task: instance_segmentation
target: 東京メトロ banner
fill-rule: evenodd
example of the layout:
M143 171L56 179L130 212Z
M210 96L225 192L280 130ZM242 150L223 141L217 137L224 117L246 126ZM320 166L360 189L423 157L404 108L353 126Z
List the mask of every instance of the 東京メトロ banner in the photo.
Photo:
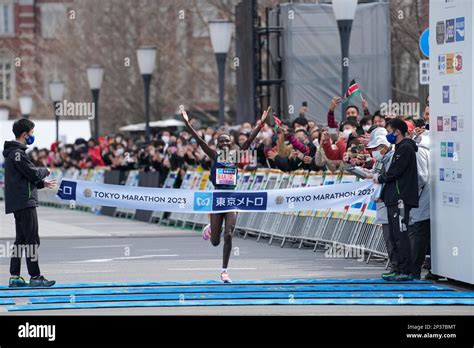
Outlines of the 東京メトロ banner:
M343 207L357 203L368 203L378 197L381 187L370 180L350 183L322 186L272 190L244 191L219 190L209 191L140 187L103 184L92 182L66 179L61 182L57 195L60 199L70 201L80 205L93 206L104 206L155 211L202 213L237 211L258 212L277 212L311 210Z

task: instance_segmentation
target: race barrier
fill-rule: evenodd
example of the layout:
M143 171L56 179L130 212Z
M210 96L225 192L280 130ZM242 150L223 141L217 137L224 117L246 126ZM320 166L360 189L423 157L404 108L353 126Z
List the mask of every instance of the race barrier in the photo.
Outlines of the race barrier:
M313 250L333 248L343 248L348 258L357 251L362 251L367 263L374 257L387 259L387 252L380 225L375 223L376 209L375 201L368 203L357 203L338 208L281 212L238 212L236 230L246 238L253 236L259 242L265 239L270 244L278 241L282 247L289 243L300 248L311 245ZM342 183L355 183L359 181L354 175L343 173L318 173L302 171L287 173L272 169L259 169L253 172L239 172L238 181L236 190L241 191L251 190L251 191L324 186ZM209 216L200 212L176 212L154 211L149 215L149 222L192 229L201 228L209 222ZM182 179L181 189L207 191L212 189L208 171L188 170ZM104 169L84 170L71 169L65 172L54 170L56 179L69 179L104 183ZM92 211L98 213L105 208L90 209L79 202L70 202L57 199L53 190L39 190L39 197L42 204L59 207ZM138 171L129 171L124 184L130 186L138 186L142 173ZM114 216L125 218L135 218L136 209L116 208ZM165 181L164 188L172 188L178 176L178 172L170 172Z
M4 168L1 167L2 164L0 164L0 200L3 200L4 198L4 180Z

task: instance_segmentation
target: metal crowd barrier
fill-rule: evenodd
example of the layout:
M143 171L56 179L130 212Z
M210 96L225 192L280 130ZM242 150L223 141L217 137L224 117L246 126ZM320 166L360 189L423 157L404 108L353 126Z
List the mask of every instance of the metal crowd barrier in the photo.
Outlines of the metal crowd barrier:
M367 263L374 257L387 258L387 250L383 237L381 225L374 223L376 211L375 202L367 205L357 204L339 209L327 209L323 210L280 213L265 212L261 213L247 212L238 212L235 230L243 234L243 239L253 235L258 243L265 239L271 244L278 240L282 248L288 243L292 243L300 248L307 245L313 246L313 251L333 245L338 245L344 247L348 254L353 249L363 250ZM239 172L237 190L244 190L278 189L326 185L356 181L355 176L342 173L337 174L325 173L310 173L303 171L298 171L291 173L285 173L272 169L259 169L253 172ZM201 228L209 222L209 214L153 212L149 216L149 222L163 225L194 229ZM181 188L189 189L208 190L212 189L208 171L191 170L186 173L181 184ZM71 169L67 171L54 170L52 176L60 180L62 177L99 182L104 182L104 169L84 170ZM53 190L39 190L39 197L41 204L59 207L68 207L69 203L55 199ZM140 171L130 171L126 180L126 185L137 186L139 181ZM128 209L117 209L114 215L118 217L129 218L135 218L136 211ZM164 187L172 188L178 176L178 171L169 173L165 181ZM76 209L90 210L97 213L99 208L72 207Z
M4 171L3 164L0 163L0 200L3 200L4 198Z

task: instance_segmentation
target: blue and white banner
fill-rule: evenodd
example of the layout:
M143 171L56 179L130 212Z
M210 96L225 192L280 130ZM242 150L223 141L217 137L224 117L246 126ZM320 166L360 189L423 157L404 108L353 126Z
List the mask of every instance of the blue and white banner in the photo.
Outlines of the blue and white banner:
M94 206L104 206L142 210L193 213L204 213L238 211L257 212L281 212L323 209L348 206L357 203L368 203L379 196L381 186L370 180L324 186L270 190L242 191L222 190L204 191L185 189L154 188L111 185L77 180L63 179L56 195L60 199L72 202L77 205Z

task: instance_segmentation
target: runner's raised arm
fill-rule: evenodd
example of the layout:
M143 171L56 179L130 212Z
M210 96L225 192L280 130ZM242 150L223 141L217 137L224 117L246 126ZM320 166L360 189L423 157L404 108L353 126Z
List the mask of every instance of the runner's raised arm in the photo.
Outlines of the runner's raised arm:
M269 106L263 113L260 119L260 120L257 121L257 125L256 126L250 135L248 139L244 142L240 148L241 150L245 150L249 148L249 147L255 139L258 134L265 124L265 121L268 115L271 110L271 106Z
M212 160L214 160L217 155L217 152L209 147L205 140L202 139L192 126L189 121L189 118L185 110L182 110L181 113L184 121L187 128L191 133L192 135L196 140L198 144L206 154Z

